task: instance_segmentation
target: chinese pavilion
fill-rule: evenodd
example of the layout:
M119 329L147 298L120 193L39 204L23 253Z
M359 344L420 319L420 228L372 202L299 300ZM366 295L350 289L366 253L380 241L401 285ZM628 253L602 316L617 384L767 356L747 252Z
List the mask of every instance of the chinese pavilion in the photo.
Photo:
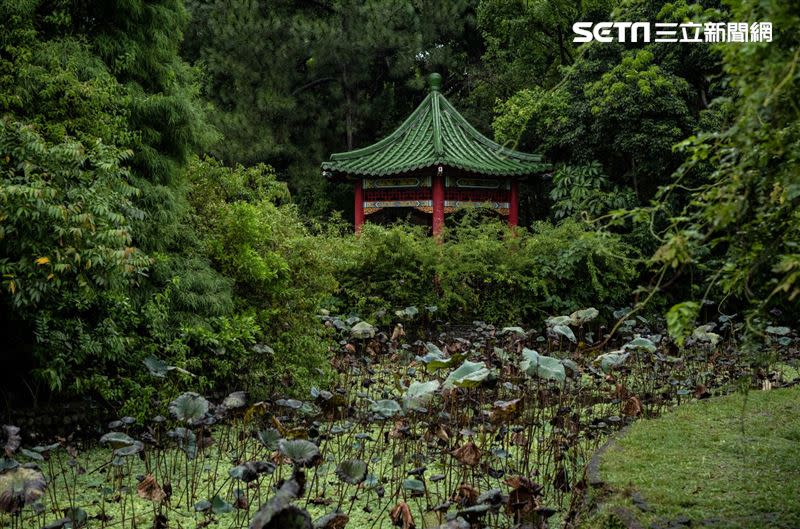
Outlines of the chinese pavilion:
M322 164L323 175L334 180L352 182L355 196L355 227L358 232L367 216L389 208L411 208L430 216L433 234L438 235L444 225L444 215L462 207L488 206L507 218L510 226L518 223L518 180L548 169L540 155L522 153L504 147L485 137L469 124L440 92L441 75L434 73L429 76L430 93L410 116L392 134L370 146L332 155L330 161Z

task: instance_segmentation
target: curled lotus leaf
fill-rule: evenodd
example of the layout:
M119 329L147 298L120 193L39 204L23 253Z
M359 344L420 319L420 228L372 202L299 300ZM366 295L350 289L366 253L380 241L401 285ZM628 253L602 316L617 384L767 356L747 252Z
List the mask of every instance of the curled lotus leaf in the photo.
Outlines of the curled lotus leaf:
M252 351L258 354L265 355L271 355L269 356L276 354L273 348L265 344L258 343L251 346L251 351Z
M175 439L179 448L186 454L188 459L191 460L196 456L198 448L197 440L196 436L192 430L181 427L173 429L166 433L169 437Z
M114 456L125 457L133 455L143 451L144 449L144 445L141 441L135 440L131 445L118 448L114 450Z
M18 461L12 458L0 458L0 474L8 470L11 470L20 466Z
M497 506L503 503L507 500L501 489L495 488L485 492L478 496L477 503L483 504L487 504Z
M593 320L599 316L599 312L596 308L590 307L590 308L578 310L572 313L569 317L569 322L573 325L579 326Z
M785 336L791 333L791 329L789 327L781 326L768 326L764 329L767 334L779 336Z
M340 480L351 485L356 485L364 481L367 476L368 467L366 461L355 459L354 459L344 461L337 466L336 473Z
M414 306L409 306L404 309L395 311L396 316L402 319L411 320L419 314L419 310Z
M402 488L412 493L412 495L421 495L425 493L425 487L424 482L418 479L414 478L408 478L403 480L402 484Z
M316 416L322 413L321 408L315 404L310 402L303 402L300 408L299 407L299 412L304 415L310 417Z
M502 328L499 334L502 335L509 335L524 336L526 333L524 329L520 327L516 326Z
M21 443L20 428L13 425L3 425L2 429L4 436L4 445L3 447L6 457L11 457L19 448Z
M246 404L246 395L244 391L237 391L230 394L223 400L222 404L225 408L230 409L238 409L244 407Z
M643 351L649 353L653 353L657 350L655 343L649 339L642 337L637 337L632 340L623 346L623 349L626 350Z
M292 460L292 462L299 466L312 466L320 457L320 452L318 446L307 440L300 439L290 440L283 439L279 441L279 451L285 456Z
M563 336L567 338L567 339L572 342L576 344L577 340L575 336L574 333L570 327L566 325L562 325L555 325L550 329L554 334Z
M482 456L480 449L471 441L466 443L452 452L453 457L465 465L474 466L478 465Z
M219 495L215 495L211 501L211 511L215 514L223 514L231 512L233 509L233 505L223 499Z
M139 483L137 487L137 495L142 498L160 504L166 499L167 495L161 486L157 482L155 478L152 474L147 474Z
M712 346L717 344L721 339L720 335L710 331L714 328L712 324L707 324L698 327L693 330L692 334L692 338L700 342L710 343Z
M61 446L60 443L54 443L49 445L38 445L31 448L31 450L41 454L48 454L56 450Z
M299 400L293 399L279 399L275 401L276 405L292 409L299 409L303 406L303 402Z
M198 394L193 392L185 392L170 403L169 408L170 413L178 420L191 424L201 421L206 415L209 409L209 403L205 398Z
M190 376L194 376L193 374L186 370L176 366L169 365L164 361L152 355L142 360L151 375L160 378L166 377L167 373L174 370Z
M416 528L410 508L407 503L400 500L390 512L390 518L393 525L402 529L414 529Z
M439 389L440 385L439 380L432 380L427 382L412 382L409 386L403 397L403 401L404 405L407 409L418 410L422 408L428 404L432 398L434 393Z
M466 388L475 387L479 385L488 378L491 373L484 362L473 362L465 360L460 367L451 372L444 382L443 386L446 390L455 387L461 387Z
M279 431L275 428L267 428L257 432L256 435L257 438L262 445L269 450L273 451L278 449L279 442L282 437Z
M547 318L545 322L548 327L553 327L557 325L568 325L571 321L570 316L555 316Z
M257 479L260 474L272 474L276 468L275 464L265 461L249 461L233 467L229 471L229 475L235 479L248 483Z
M120 432L108 432L101 437L99 442L102 444L109 444L113 448L120 448L129 446L134 445L135 439L124 433Z
M86 526L89 518L88 514L82 507L69 507L63 510L65 517L65 522L63 527L70 529L77 529Z
M570 371L572 377L577 377L580 373L580 369L577 363L570 359L561 359L560 361L564 367Z
M475 505L461 509L457 512L458 516L475 521L481 518L489 513L489 512L495 507L489 504L482 504L480 503Z
M435 529L469 529L473 526L463 518L458 516L451 520L447 521L443 524L436 527Z
M395 400L387 399L382 399L372 403L370 407L370 411L384 418L390 418L396 415L402 411L401 406Z
M44 457L39 453L35 451L24 448L20 448L19 453L34 461L43 461Z
M492 407L491 414L492 420L496 422L503 422L514 418L520 410L521 398L505 401L495 401Z
M169 365L164 361L152 355L143 360L144 365L146 366L151 375L161 378L165 377L169 370Z
M250 525L250 529L312 529L313 527L310 516L307 511L291 504L297 498L302 488L294 478L283 483L279 490L261 506L252 519Z
M541 355L535 350L525 348L522 353L523 359L520 363L520 369L530 376L535 376L547 380L555 380L561 382L565 381L566 375L564 365L560 359Z
M325 515L315 520L313 525L314 529L343 529L349 521L349 517L347 514L337 511Z
M425 355L416 357L416 360L424 363L427 371L429 372L433 372L439 369L450 367L462 359L464 355L458 354L448 357L433 343L425 343L426 352L427 351Z
M595 360L595 362L599 363L603 372L608 373L623 365L630 354L621 350L619 351L614 351L600 355Z
M352 326L350 331L353 338L360 339L370 339L375 337L376 331L375 326L363 321L361 321Z
M39 500L44 493L47 483L42 473L35 469L22 467L18 467L0 474L0 512L13 513L19 512L22 508Z

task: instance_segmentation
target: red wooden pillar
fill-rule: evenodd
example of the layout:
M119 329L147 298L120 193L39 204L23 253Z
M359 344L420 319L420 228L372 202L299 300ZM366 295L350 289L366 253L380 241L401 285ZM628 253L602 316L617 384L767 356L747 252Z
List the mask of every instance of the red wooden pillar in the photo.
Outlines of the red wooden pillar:
M513 227L518 225L519 199L518 182L516 179L512 179L510 183L509 200L509 207L508 222L509 226Z
M363 189L362 178L358 177L354 182L354 208L355 212L354 216L355 232L360 233L365 217L364 212Z
M432 231L434 237L439 237L444 226L444 183L443 168L439 166L436 173L433 177L432 182Z

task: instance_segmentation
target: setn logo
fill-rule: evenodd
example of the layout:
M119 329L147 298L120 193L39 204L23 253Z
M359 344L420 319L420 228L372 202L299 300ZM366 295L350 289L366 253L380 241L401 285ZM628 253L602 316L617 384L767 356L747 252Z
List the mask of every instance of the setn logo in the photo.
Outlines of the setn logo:
M572 27L575 36L572 42L583 43L595 41L607 43L616 41L621 43L638 42L723 43L772 42L772 22L713 22L698 23L694 22L597 22L575 22Z
M615 39L613 35L616 29L616 40L619 42L650 42L650 22L601 22L594 24L591 22L577 22L573 24L573 32L578 35L573 40L573 42L580 43L590 42L593 40L600 42L613 42Z

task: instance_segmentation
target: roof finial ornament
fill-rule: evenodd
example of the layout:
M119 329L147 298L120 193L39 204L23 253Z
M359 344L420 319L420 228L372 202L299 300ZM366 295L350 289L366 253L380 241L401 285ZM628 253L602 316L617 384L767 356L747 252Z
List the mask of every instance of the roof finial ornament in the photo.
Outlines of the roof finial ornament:
M431 91L439 91L441 87L442 81L442 77L439 73L433 72L428 77L428 82Z

